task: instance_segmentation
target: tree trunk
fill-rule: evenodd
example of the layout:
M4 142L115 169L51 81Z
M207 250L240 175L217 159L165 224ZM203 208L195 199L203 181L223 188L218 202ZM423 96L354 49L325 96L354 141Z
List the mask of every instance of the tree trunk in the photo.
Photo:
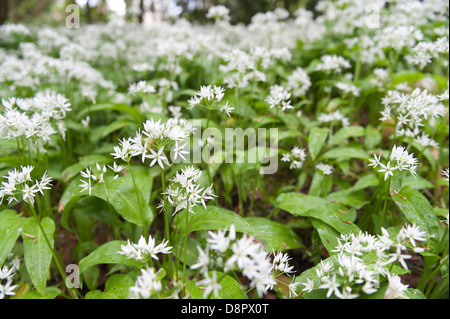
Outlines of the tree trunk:
M140 10L139 17L138 17L140 25L141 23L142 25L144 18L144 0L140 0L140 7L139 5Z
M88 0L86 3L86 10L87 22L88 24L92 24L92 13L91 8Z
M0 0L0 25L4 24L6 21L8 17L9 7L9 0Z

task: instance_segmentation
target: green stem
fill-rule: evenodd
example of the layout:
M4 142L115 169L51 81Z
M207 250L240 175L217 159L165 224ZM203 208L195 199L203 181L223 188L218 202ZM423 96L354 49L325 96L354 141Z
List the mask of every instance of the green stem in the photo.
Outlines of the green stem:
M120 237L119 232L117 226L115 222L115 219L113 214L112 207L110 203L107 189L106 184L107 183L103 183L104 185L105 196L107 203L111 221L113 228L113 232L115 240L118 240Z
M138 190L135 179L133 171L131 168L130 162L127 162L130 173L132 178L133 184L135 191L139 207L140 216L142 220L143 224L143 235L146 239L148 236L148 234L146 222L143 215L142 205L140 200Z
M385 197L382 214L381 218L380 223L379 233L381 233L381 229L383 226L386 213L388 200L389 200L390 194L391 177L389 177L386 194L385 193Z
M164 209L163 207L165 224L164 226L165 228L165 239L170 242L170 238L169 219L169 214L167 204L166 195L163 195L163 203ZM165 182L165 176L164 171L161 167L161 175L162 191L163 193L166 191Z
M186 269L187 263L186 265L187 257L187 246L188 228L189 214L190 206L189 201L188 201L186 213L185 228L184 240L183 257L183 275L184 285L187 285L187 280Z
M211 108L209 108L208 113L206 127L207 130L209 128L209 124L211 115Z
M67 278L65 273L66 272L64 272L57 256L51 244L43 227L34 208L34 207L31 203L27 202L29 206L35 220L43 235L45 241L51 253L59 271L62 278L65 283ZM78 297L76 293L70 288L69 287L69 292L70 292L73 298L78 299Z

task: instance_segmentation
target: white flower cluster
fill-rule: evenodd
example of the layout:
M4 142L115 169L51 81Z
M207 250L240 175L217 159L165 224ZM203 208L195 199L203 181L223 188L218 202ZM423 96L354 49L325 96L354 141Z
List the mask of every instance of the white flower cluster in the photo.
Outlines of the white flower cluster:
M209 231L209 236L206 249L204 251L199 245L197 248L199 253L198 262L190 267L193 269L200 269L200 272L204 275L213 270L223 270L225 273L229 271L235 270L239 271L250 280L249 287L256 289L258 296L262 297L268 290L273 288L277 283L276 277L282 274L290 275L294 272L293 267L289 265L289 256L281 252L277 252L268 253L264 250L264 246L255 238L245 233L239 240L236 236L235 225L231 225L229 230L218 231L216 232ZM215 289L208 289L209 292L218 292L217 282L210 279L208 275L207 283L216 285Z
M291 105L291 99L290 101L291 94L286 89L279 85L274 85L270 87L270 93L269 97L265 100L268 103L270 108L272 108L276 107L281 110L284 111L287 109L291 109L295 108Z
M175 207L174 215L178 212L184 209L189 209L189 212L194 213L193 208L201 204L206 208L206 202L209 200L213 200L218 195L215 195L212 188L213 184L205 189L201 187L197 183L202 174L202 171L191 166L181 168L181 172L177 172L175 176L170 180L171 184L167 188L163 194L165 195L168 202L171 206ZM158 208L164 209L164 203L162 200Z
M322 114L318 117L318 121L324 123L328 123L336 121L341 123L343 127L346 127L350 125L349 119L343 115L338 111L335 111L335 112L327 114L324 113Z
M154 268L149 267L149 264L152 264L152 259L159 260L158 254L171 254L172 247L168 245L168 241L163 240L160 244L156 245L155 239L150 235L147 241L142 235L137 243L132 243L128 240L126 245L121 245L121 250L118 254L124 255L128 258L134 259L143 263L146 267L141 269L141 273L136 280L135 285L130 288L130 297L134 299L148 299L155 293L161 291L162 286L160 274L164 272L160 269L156 273Z
M438 57L440 54L449 52L449 42L447 37L440 37L435 42L423 41L416 44L412 49L412 53L406 56L406 61L414 65L418 65L421 71L427 64L432 63L432 59Z
M333 252L338 253L330 260L321 262L316 268L316 274L319 280L319 289L327 289L327 297L334 295L340 299L357 298L362 294L372 294L377 291L381 282L381 275L389 279L389 286L384 298L406 297L401 293L408 287L401 284L399 277L390 271L390 266L397 261L404 269L409 270L405 260L410 259L411 255L405 253L406 249L415 252L424 252L423 248L417 246L417 242L426 241L426 233L422 231L415 225L404 225L393 240L387 231L382 227L382 235L375 236L365 233L342 235L338 240L338 244ZM311 292L315 287L314 280L307 280L304 291ZM372 257L370 262L365 261L364 257L372 253L377 257Z
M190 106L188 109L191 110L196 106L200 106L210 110L213 109L218 109L222 113L226 113L229 117L231 112L234 108L230 106L228 101L221 107L218 105L222 100L225 94L224 95L225 90L222 87L218 86L211 87L211 85L207 86L201 86L200 90L196 94L195 96L191 98L188 102Z
M290 163L290 169L301 169L307 156L305 148L301 148L296 146L291 150L291 152L283 154L281 161Z
M442 175L444 176L444 180L448 182L449 182L449 168L444 169L442 171Z
M320 163L315 166L317 170L321 170L324 175L331 175L333 173L334 169L334 167L328 164Z
M317 65L315 70L318 71L324 71L329 72L340 73L345 69L349 69L351 66L350 62L344 58L340 56L334 55L325 55L321 57L321 61L322 62Z
M0 137L4 139L19 138L31 138L41 143L50 141L50 136L57 133L56 129L58 129L64 140L65 134L65 130L63 121L67 112L71 110L69 101L63 95L50 91L38 92L33 98L20 99L14 98L7 100L2 100L4 109L0 117Z
M11 296L15 295L15 294L14 290L19 286L15 285L12 285L13 281L13 277L15 276L15 268L10 268L4 265L0 271L0 299L4 299L7 296Z
M149 299L153 294L158 292L162 290L162 284L160 278L159 280L159 276L162 272L162 269L155 273L155 268L147 268L145 269L141 269L141 274L137 278L134 286L130 288L130 298L135 299Z
M124 255L128 258L134 259L143 263L146 264L152 259L158 260L159 259L157 255L161 253L164 254L170 254L172 247L168 245L168 241L163 240L159 245L156 245L155 239L150 235L147 242L143 236L141 236L137 244L131 243L128 239L127 245L121 245L121 250L118 254Z
M402 93L398 91L389 91L387 95L382 100L385 109L381 112L382 116L379 120L384 121L395 120L396 125L395 130L397 136L403 136L411 138L415 141L424 146L429 146L438 147L438 144L427 135L422 128L424 127L426 122L433 126L437 118L445 117L447 113L447 109L441 101L448 100L448 93L438 96L430 94L425 90L418 88L411 93Z
M359 89L353 84L341 81L337 82L335 85L336 89L337 88L345 94L350 94L356 97L359 97L360 95Z
M206 15L207 18L217 20L223 20L227 21L230 19L229 12L230 14L230 10L226 7L222 5L218 5L210 7Z
M184 155L189 154L184 148L183 141L188 138L190 134L194 132L194 126L185 119L177 118L171 118L165 123L161 123L161 119L155 122L153 119L147 120L143 125L144 130L142 132L139 130L134 137L124 138L119 143L120 146L114 146L114 152L110 154L113 155L115 159L119 158L128 163L134 156L140 156L143 164L147 158L152 160L150 167L157 163L164 170L164 165L171 166L164 150L170 149L174 154L172 158L174 161L179 157L185 160Z
M128 93L131 95L143 94L154 93L156 92L156 88L152 85L145 81L139 81L139 82L131 84L128 89Z
M287 88L291 91L294 97L299 97L305 95L307 91L308 91L312 84L309 76L305 70L300 67L298 67L288 78Z
M97 162L96 165L96 172L90 167L85 169L85 171L80 171L80 175L87 180L79 180L83 183L78 186L83 188L80 193L88 190L90 196L91 196L94 183L98 183L103 184L105 183L104 176L107 172L107 167L111 169L115 173L114 180L115 180L119 177L118 173L120 173L124 168L123 166L117 165L114 161L113 166L105 165L104 164L102 168Z
M34 167L30 165L28 166L21 166L21 170L14 169L13 171L9 171L7 176L2 177L7 178L7 182L2 182L0 189L0 204L1 204L5 196L8 196L7 200L10 205L13 201L20 202L16 197L22 195L22 200L32 205L33 205L36 193L40 192L43 196L44 194L43 190L50 189L52 178L48 176L46 171L39 182L31 177L31 173Z
M369 166L373 166L375 169L378 165L382 167L377 171L385 173L384 180L388 180L388 177L393 176L395 170L402 172L405 170L409 171L417 179L417 174L416 172L418 164L418 160L412 156L415 154L409 154L407 150L403 147L394 145L390 155L390 159L386 165L381 162L381 155L378 156L374 153L374 159L369 160L370 162ZM391 161L395 161L395 165L391 167Z

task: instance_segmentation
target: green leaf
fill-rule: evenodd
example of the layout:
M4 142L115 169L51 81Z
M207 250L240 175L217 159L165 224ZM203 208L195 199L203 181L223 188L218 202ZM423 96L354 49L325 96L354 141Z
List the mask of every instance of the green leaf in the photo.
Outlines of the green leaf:
M93 112L103 112L108 110L115 111L119 111L130 115L139 123L143 122L143 117L141 113L136 109L126 104L116 103L105 103L99 104L92 105L88 107L83 108L77 115L77 119L83 119L88 115Z
M358 234L360 229L354 224L353 225L354 216L350 215L342 205L330 202L322 198L298 193L284 193L277 197L276 202L276 206L296 216L315 218L324 222L331 226L338 231L346 234L352 232Z
M421 230L426 232L431 248L435 247L439 241L440 228L438 220L432 206L425 196L418 191L408 186L402 189L393 199L399 209L410 222L416 224Z
M350 127L346 127L342 128L335 133L330 139L328 145L333 146L341 143L349 138L354 137L360 137L365 135L365 130L363 127L359 126L348 126Z
M368 160L370 157L368 153L366 151L352 147L345 147L341 148L336 148L328 150L328 151L320 157L323 159L340 159L338 160L347 159L352 159L354 158Z
M218 294L218 299L248 299L247 295L246 295L241 286L235 279L228 275L221 272L216 272L217 279L218 283L222 286ZM201 288L200 289L201 285L197 285L197 281L193 280L188 282L187 288L189 293L193 299L204 299L204 292ZM211 299L216 297L211 293L207 298ZM210 277L212 276L212 272L207 272Z
M40 229L39 226L34 218L29 218L24 225L22 234L24 254L24 259L27 271L33 283L40 295L46 295L46 284L49 270L52 259L52 252L47 244L43 234ZM50 242L52 249L54 245L53 235L55 230L55 223L50 217L44 217L41 221L42 226Z
M302 242L301 238L289 227L285 225L268 219L263 217L248 217L244 219L250 224L254 231L252 235L260 240L264 243L265 250L268 251L274 250L277 251L282 251L299 248L305 247Z
M308 137L308 143L309 153L313 160L315 160L324 146L327 139L328 138L329 130L328 128L322 128L314 127L310 129L310 133Z
M190 232L202 230L223 230L228 227L234 225L237 232L251 234L255 231L250 224L243 218L232 211L222 208L214 206L207 206L207 208L201 207L197 207L193 208L194 214L189 213L188 230ZM176 228L186 230L186 209L176 215L174 219L174 224Z
M26 219L17 214L17 212L13 210L5 210L0 212L0 267L3 265L8 255L12 250L17 240L21 233L23 225L26 221Z
M139 226L149 225L153 220L154 214L148 203L150 196L150 190L152 185L150 177L144 173L136 175L137 191L135 190L131 174L126 175L114 180L112 176L105 177L105 181L107 188L109 202L114 209L127 221ZM61 198L59 211L62 213L61 223L65 228L70 229L69 222L70 213L74 205L84 196L88 196L88 192L78 193L82 189L76 185L79 183L74 179L70 184ZM92 189L92 196L99 198L106 201L104 186L103 184L97 183ZM145 195L142 194L142 190L146 191ZM144 182L147 177L147 183Z
M376 128L370 125L369 124L366 128L365 137L365 143L366 149L371 150L377 147L381 142L383 137L382 136L381 132Z
M127 245L127 241L112 241L104 244L99 247L87 256L80 260L79 265L79 272L80 276L86 269L99 264L119 264L127 266L140 267L144 264L136 260L128 258L125 255L119 254L122 245Z
M130 287L134 286L134 282L128 275L122 274L114 274L108 278L105 284L105 290L102 292L98 290L91 291L86 294L85 299L128 299Z
M327 250L330 255L336 254L335 253L331 251L334 250L338 244L337 238L340 236L340 233L332 227L318 219L312 218L311 217L311 222L314 228L318 233L323 245Z
M57 297L61 294L61 290L56 287L56 286L46 287L44 294L42 295L36 290L31 291L27 293L20 297L20 299L53 299Z

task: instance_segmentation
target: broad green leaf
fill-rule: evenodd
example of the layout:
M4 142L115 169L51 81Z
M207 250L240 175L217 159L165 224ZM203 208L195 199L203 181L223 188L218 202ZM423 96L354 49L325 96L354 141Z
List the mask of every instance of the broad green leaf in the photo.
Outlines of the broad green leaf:
M440 229L438 220L430 203L424 195L408 186L402 189L393 199L399 209L410 222L416 224L421 230L426 232L431 248L435 247L439 240Z
M201 207L197 207L193 208L194 214L189 213L188 230L190 232L202 230L223 230L230 227L232 225L234 225L237 232L246 233L251 235L254 231L251 225L243 218L232 211L222 208L214 206L207 206L207 208ZM182 230L186 229L186 210L178 213L177 214L174 219L174 223L175 227Z
M360 126L348 126L350 127L346 127L342 128L335 133L330 139L328 144L331 146L339 144L351 137L360 137L364 136L365 132L364 128Z
M417 190L428 189L434 188L434 185L428 180L420 176L416 176L418 177L416 178L411 174L408 173L403 176L403 180L402 185L404 186L408 186L412 188Z
M78 119L83 119L88 115L93 112L100 112L109 110L114 111L119 111L130 115L139 123L143 122L143 117L141 113L137 109L130 106L126 104L116 103L106 103L102 104L97 104L86 107L76 115Z
M216 272L217 280L221 287L217 297L210 293L209 296L205 296L204 291L200 288L203 285L200 285L194 280L189 281L187 286L190 296L194 299L206 299L204 298L213 299L249 299L239 284L235 279L228 275L221 272ZM212 272L208 272L209 277L213 276Z
M193 238L189 237L187 239L186 262L186 263L189 267L197 263L198 259L198 251L197 247L200 246L201 248L201 243L197 240ZM176 257L179 260L184 260L184 241L183 243L179 242L173 247L172 252Z
M352 147L344 147L342 148L334 148L329 150L321 156L321 159L336 159L340 160L345 159L352 159L354 158L368 160L370 157L368 153L366 151Z
M93 143L97 143L102 139L106 137L115 131L116 131L120 130L126 127L132 127L136 126L136 123L128 120L117 120L107 125L104 125L92 128L91 132L90 132Z
M331 251L334 250L338 244L337 238L340 236L340 233L332 227L326 223L325 223L318 219L312 218L311 217L311 222L314 228L318 233L323 245L327 250L330 255L336 254Z
M351 216L343 206L337 203L333 203L322 198L298 193L284 193L277 197L276 202L276 206L296 216L316 218L328 224L341 233L359 233L359 229L354 223L353 225L354 216Z
M34 218L28 218L23 228L22 236L23 240L24 258L26 268L32 282L39 293L42 296L46 295L46 284L52 258L52 252L48 246L43 233L41 231L38 224ZM50 217L45 217L40 221L52 248L54 245L53 235L55 230L55 223Z
M126 299L129 297L129 293L130 287L134 286L134 282L128 275L122 274L114 274L108 278L105 284L105 290L103 291L96 290L88 292L85 297L85 299Z
M369 124L366 128L365 137L365 145L366 149L371 150L375 148L379 145L382 140L383 137L381 132L376 128L370 125Z
M36 290L31 291L25 294L18 299L53 299L57 297L61 294L61 290L55 286L51 286L46 288L44 294L42 295Z
M79 272L80 276L86 269L99 264L119 264L129 266L140 267L144 264L136 260L128 258L124 255L119 253L122 245L127 245L127 241L120 241L116 240L116 241L107 242L99 247L87 256L80 260L79 265Z
M352 191L362 190L367 188L370 187L374 187L379 185L379 179L377 175L373 174L370 174L363 176L360 178L358 180L351 188Z
M309 153L312 159L315 160L324 146L327 139L328 138L329 130L328 128L322 128L314 127L310 129L310 132L308 138L308 143Z
M331 193L325 198L328 200L334 202L341 203L356 209L360 209L361 208L368 203L368 201L367 194L363 191L362 190L358 191L342 190L343 191L339 191L332 193Z
M26 221L26 219L18 215L16 211L12 210L5 210L0 212L0 267L3 265L8 255L12 250L15 244L21 233L23 227Z
M289 227L285 225L268 219L263 217L248 217L244 219L250 224L254 231L252 235L262 241L264 245L266 251L282 251L304 247L301 238Z
M322 197L327 195L331 189L333 184L333 179L330 175L323 174L323 172L317 169L314 173L313 177L308 194L314 196Z
M398 172L391 177L390 190L391 197L399 193L402 187L403 181L403 177L405 173L406 172L401 171L399 172Z
M145 173L137 175L140 177L136 177L137 191L135 190L131 174L130 173L115 180L114 181L112 175L105 178L109 202L114 209L127 221L139 226L148 225L152 222L154 215L150 207L147 203L150 197L151 183L149 182L145 183ZM63 214L61 222L64 227L70 229L69 222L70 213L74 205L83 197L88 195L88 191L80 192L81 188L77 186L78 184L77 180L73 180L61 198L59 211ZM107 200L105 195L104 184L98 183L92 187L92 196L99 198L106 201ZM142 192L142 190L146 190L145 198Z

